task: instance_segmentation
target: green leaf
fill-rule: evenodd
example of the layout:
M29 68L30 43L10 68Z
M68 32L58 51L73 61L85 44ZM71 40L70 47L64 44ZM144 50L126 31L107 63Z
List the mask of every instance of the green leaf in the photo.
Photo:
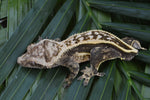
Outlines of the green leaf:
M93 21L96 26L97 29L101 29L102 27L98 22L97 24L98 20L95 16L91 10L91 8L89 6L88 2L84 0L82 0L84 5L88 12L89 16L91 16L91 17Z
M4 1L1 0L0 3L0 18L3 18L7 16L7 0L2 0Z
M150 51L140 51L137 57L135 58L142 61L146 63L150 63Z
M83 16L84 17L85 16L87 12L86 13L86 8L84 6L82 2L82 0L79 0L79 5L78 3L76 11L77 13L76 14L77 18L77 22L81 20Z
M142 93L143 97L148 99L149 97L150 99L150 94L149 96L150 91L150 87L143 85L142 88L141 95ZM150 74L150 66L148 64L145 69L145 73Z
M34 90L36 91L30 91L32 92L32 96L30 93L31 97L30 95L30 100L34 100L38 98L41 100L45 99L52 100L55 96L61 85L65 76L65 73L62 71L63 69L58 68L60 69L56 69L48 70L44 71L41 77L41 79L40 79L36 89ZM61 77L60 75L61 73Z
M131 100L131 86L127 80L124 80L122 83L120 91L118 92L118 96L117 100Z
M43 25L53 9L53 8L55 5L56 1L51 0L47 0L41 1L39 0L35 5L30 11L23 21L13 34L12 36L3 49L1 49L0 54L0 77L0 85L4 81L9 74L13 68L13 67L16 63L16 60L18 56L23 53L23 52L27 46L36 36L41 29ZM41 15L43 16L40 16Z
M79 32L86 31L88 27L88 25L91 21L89 15L87 14L83 17L82 18L76 25L73 29L71 33L70 32L70 36L74 34Z
M116 90L114 90L117 95L120 88L121 85L122 87L122 83L123 79L121 75L122 74L120 74L118 69L116 69L116 71L114 81L114 89Z
M120 61L118 65L120 70L124 75L128 81L130 85L131 85L134 90L135 95L138 96L139 99L143 100L143 97L140 93L140 92L137 87L135 83L131 78L129 72L131 69L127 69L129 68L136 67L134 66L136 65L129 62L129 63L122 62L122 64ZM127 67L128 67L128 68L127 68Z
M65 32L66 29L68 24L69 24L70 21L72 17L75 10L75 1L73 0L69 0L71 1L66 1L65 3L57 13L54 18L53 18L51 22L46 29L42 35L42 37L46 37L48 36L49 38L53 38L53 39L62 37L64 32Z
M0 32L0 48L1 50L1 46L7 41L6 28L5 29L1 29Z
M3 28L1 24L0 25L0 49L2 49L4 43L7 41L8 38L7 34L8 36L7 29L8 28ZM2 0L4 1L0 1L0 19L3 18L7 18L7 0ZM0 23L1 23L1 22L0 21Z
M143 25L132 24L126 23L117 23L111 22L113 23L102 23L103 29L109 30L112 29L110 30L114 30L118 32L119 32L118 34L116 33L118 36L119 34L119 33L123 34L128 35L126 36L134 37L147 42L150 42L150 31L149 26Z
M8 29L7 27L8 31L8 38L10 38L18 26L24 18L25 16L29 11L33 5L34 3L28 2L32 0L6 0L8 1L7 6L8 4L7 9L8 9L7 14L8 15L7 20L8 20L7 25ZM33 0L31 1L33 2Z
M146 20L150 20L150 9L149 11L150 7L150 4L146 3L129 2L121 1L106 1L92 0L87 1L89 2L90 6L98 9L101 10L108 12L115 13L115 14L119 14L123 15L128 16L139 18L146 19Z
M106 70L105 68L104 72L107 74L105 76L98 79L98 80L94 85L91 91L91 93L89 99L90 100L110 100L112 95L112 92L114 81L116 66L115 68L115 63L114 61L108 65L107 67L107 69L105 65Z
M133 78L138 81L139 81L144 84L148 86L150 86L150 74L148 74L141 72L133 71L129 71L130 74L132 78Z
M11 99L18 100L24 99L22 98L26 95L25 94L33 83L37 76L37 74L39 71L40 70L36 70L32 71L32 74L31 71L31 69L29 69L21 68L18 73L14 78L10 85L8 86L7 87L0 97L1 100L7 100ZM33 76L28 78L27 78L28 76Z

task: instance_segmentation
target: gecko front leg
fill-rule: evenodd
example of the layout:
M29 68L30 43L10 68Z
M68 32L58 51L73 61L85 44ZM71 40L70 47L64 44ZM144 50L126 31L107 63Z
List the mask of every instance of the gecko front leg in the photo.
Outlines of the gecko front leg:
M65 87L71 86L70 85L75 77L76 77L79 71L79 64L75 62L72 62L68 63L68 65L65 65L69 68L70 72L70 73L65 80L64 84L64 88Z
M91 77L96 76L101 76L101 77L105 75L105 73L101 72L99 74L98 70L101 63L107 60L116 59L114 58L119 58L121 57L121 53L115 49L111 47L107 46L104 46L100 47L96 47L91 50L90 55L91 53L90 60L90 66L89 68L87 67L81 71L81 72L84 74L77 79L81 80L84 79L84 86L88 85L88 83L91 78Z
M66 87L70 86L73 80L77 75L79 71L79 64L78 63L74 61L72 57L66 56L68 57L63 57L63 59L59 60L62 62L58 62L61 64L58 64L66 67L70 70L70 73L66 78L64 82L64 87Z

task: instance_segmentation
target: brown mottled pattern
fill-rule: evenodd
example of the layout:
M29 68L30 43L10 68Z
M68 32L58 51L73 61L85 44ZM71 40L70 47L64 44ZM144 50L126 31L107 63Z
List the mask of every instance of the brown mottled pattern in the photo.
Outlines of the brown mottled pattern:
M43 67L48 68L52 67L54 63L57 59L56 59L58 55L59 54L62 47L62 45L58 44L60 43L52 40L45 39L43 40L42 40L39 42L35 44L32 44L28 46L27 51L25 54L18 58L17 62L23 66L34 68L41 68Z

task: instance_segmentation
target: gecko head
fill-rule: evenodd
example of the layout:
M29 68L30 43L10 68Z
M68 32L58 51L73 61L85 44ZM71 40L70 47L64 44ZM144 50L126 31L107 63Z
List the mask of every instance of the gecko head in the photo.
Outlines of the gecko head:
M27 47L27 52L21 56L19 57L18 58L17 62L22 66L26 67L35 68L52 68L55 62L56 58L57 54L58 56L59 50L58 42L51 40L45 39L43 40L42 40L39 42L35 44L32 44Z

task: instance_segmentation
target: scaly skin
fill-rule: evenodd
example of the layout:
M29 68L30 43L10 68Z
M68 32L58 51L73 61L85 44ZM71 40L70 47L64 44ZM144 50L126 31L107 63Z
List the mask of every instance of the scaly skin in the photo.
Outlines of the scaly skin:
M90 60L90 67L82 70L83 75L78 78L80 80L84 79L84 86L88 85L89 80L94 76L104 76L105 73L101 72L100 74L98 71L100 64L105 61L114 59L118 58L129 61L136 55L138 54L138 49L143 49L138 41L128 37L121 39L110 33L105 31L99 30L92 30L84 32L71 36L63 41L58 41L46 39L40 40L38 43L29 45L27 49L27 52L20 57L19 57L17 62L21 65L25 67L36 68L41 68L39 69L46 68L51 68L56 67L60 65L67 67L70 71L70 75L65 79L65 83L64 85L65 87L69 86L72 82L72 81L77 75L79 71L79 63L85 62Z

